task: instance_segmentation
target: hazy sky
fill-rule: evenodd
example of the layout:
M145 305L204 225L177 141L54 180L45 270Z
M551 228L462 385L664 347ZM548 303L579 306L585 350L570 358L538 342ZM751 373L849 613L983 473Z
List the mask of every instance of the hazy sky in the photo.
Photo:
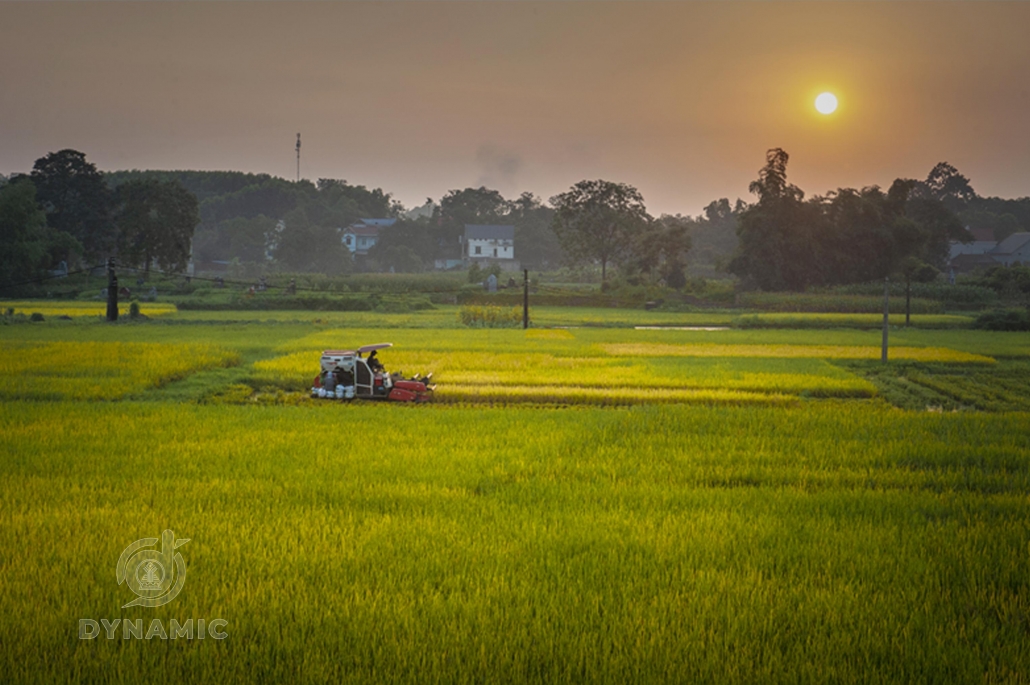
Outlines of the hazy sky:
M1030 196L1030 2L420 2L72 2L0 2L0 173L24 172L45 153L71 146L102 168L241 170L295 178L295 134L303 135L301 174L306 178L333 177L386 190L410 207L454 188L485 184L513 197L525 189L547 198L582 179L602 178L637 185L652 213L696 213L712 199L744 197L771 146L790 152L789 177L811 196L840 186L887 185L898 176L922 178L940 160L957 165L982 195ZM823 89L837 93L841 108L829 118L816 113L811 102Z

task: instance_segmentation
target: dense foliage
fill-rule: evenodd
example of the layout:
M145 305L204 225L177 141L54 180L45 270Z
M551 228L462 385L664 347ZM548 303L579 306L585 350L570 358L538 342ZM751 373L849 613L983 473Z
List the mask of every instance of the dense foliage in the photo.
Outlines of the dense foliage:
M943 268L950 240L970 238L955 215L942 200L917 191L920 185L916 181L897 179L886 193L874 185L858 190L846 188L805 201L803 190L786 182L787 152L775 148L767 153L767 162L749 188L759 199L740 213L738 231L740 246L728 268L734 273L763 290L802 290L814 286L866 282L896 275L908 280L923 280L936 274L929 267Z

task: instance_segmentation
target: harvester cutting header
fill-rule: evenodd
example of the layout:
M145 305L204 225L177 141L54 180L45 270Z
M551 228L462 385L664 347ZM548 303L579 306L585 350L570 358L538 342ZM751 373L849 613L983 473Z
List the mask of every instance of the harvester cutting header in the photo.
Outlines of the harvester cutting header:
M312 397L346 400L357 399L384 400L408 402L423 402L431 399L435 386L430 384L432 374L404 378L401 373L388 373L377 357L377 351L392 347L392 343L378 343L361 347L356 350L328 350L323 352L321 359L321 372L315 377L311 391Z

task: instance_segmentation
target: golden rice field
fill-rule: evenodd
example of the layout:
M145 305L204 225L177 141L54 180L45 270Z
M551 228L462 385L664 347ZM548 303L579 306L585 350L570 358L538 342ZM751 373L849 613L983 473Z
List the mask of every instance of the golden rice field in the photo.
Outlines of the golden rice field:
M817 359L777 360L768 363L729 358L717 362L673 359L630 360L613 357L565 357L536 352L514 353L459 352L449 353L389 351L380 356L394 369L412 373L432 372L438 384L437 399L443 401L535 401L610 404L665 402L745 401L778 402L803 393L821 397L871 397L877 391L872 383ZM312 362L321 351L311 350L254 362L257 381L295 390L304 390L314 377Z
M237 353L210 345L185 343L177 344L117 342L52 342L37 344L0 341L0 398L9 400L30 399L111 400L166 384L200 370L234 365L240 361Z
M1030 445L1025 414L926 414L837 401L793 407L662 406L552 411L535 408L357 406L279 407L182 405L164 402L8 402L0 414L0 614L4 623L0 668L5 683L136 682L616 683L1023 683L1030 658L1027 623L1030 612ZM167 606L121 608L133 595L115 581L115 562L126 544L169 528L183 538L187 578L180 596ZM78 638L81 619L184 621L188 618L228 620L226 640Z
M68 316L72 318L85 317L106 317L106 302L100 301L43 301L6 301L0 302L0 311L5 312L9 309L13 310L15 314L29 315L38 312L47 318ZM140 312L149 317L160 317L177 313L177 309L173 303L140 303ZM131 302L119 301L119 316L128 316Z
M439 315L320 320L308 319L166 319L129 324L47 322L0 326L0 682L5 683L694 683L1026 683L1030 669L1030 348L1025 335L971 331L892 331L891 363L879 365L879 333L856 330L461 329L432 327ZM388 369L436 373L437 401L426 405L344 403L306 399L322 350L395 342L380 355ZM184 540L186 579L178 597L163 607L124 606L134 595L116 580L115 564L128 544L167 529ZM81 637L80 620L181 621L227 620L225 639Z
M639 344L613 344L604 346L605 351L615 356L684 357L813 358L838 359L881 359L881 348L869 346L795 345L772 344L758 345L695 344L680 345L643 343ZM897 346L889 349L889 357L893 359L934 362L993 363L993 359L981 355L943 348L920 348Z

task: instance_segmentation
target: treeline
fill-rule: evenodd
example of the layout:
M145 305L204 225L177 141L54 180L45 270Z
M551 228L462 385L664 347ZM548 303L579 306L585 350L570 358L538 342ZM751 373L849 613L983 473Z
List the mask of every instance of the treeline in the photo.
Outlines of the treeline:
M117 254L122 264L149 269L153 263L163 270L176 271L185 269L190 253L190 241L199 219L198 200L178 182L141 177L112 188L92 163L87 162L83 153L73 150L62 150L37 159L30 174L17 175L5 181L0 190L0 286L10 286L41 276L45 270L82 263L95 264Z
M966 226L1000 240L1014 232L1030 230L1030 199L981 198L954 166L939 163L923 181L897 179L886 192L875 186L841 190L811 198L786 180L787 153L775 148L750 189L757 199L751 204L720 199L709 204L700 216L651 216L636 187L602 180L581 182L545 201L527 192L512 200L486 187L458 189L409 212L387 192L334 179L293 182L263 174L187 171L124 171L102 174L76 150L61 150L37 160L31 173L0 181L0 286L30 279L60 264L96 263L114 255L125 265L180 272L191 256L202 267L219 261L242 273L279 271L339 274L363 271L419 272L432 269L439 260L460 260L465 224L513 224L517 260L535 271L567 265L597 268L606 282L613 271L625 283L684 287L689 266L698 274L733 273L748 287L769 290L795 290L877 280L889 276L919 281L934 279L945 266L949 241L971 239ZM393 218L395 223L380 230L378 243L364 259L354 260L342 242L343 229L365 218Z
M749 284L763 290L803 290L814 287L867 282L892 277L907 281L933 281L946 266L950 241L968 241L974 238L966 226L991 229L996 240L1027 227L1020 219L1030 207L1030 199L1008 201L977 196L967 179L948 163L937 164L924 181L897 178L886 192L875 185L858 189L845 188L808 199L800 188L786 182L787 153L779 148L768 151L767 162L750 188L758 200L739 213L737 233L740 243L728 269Z

